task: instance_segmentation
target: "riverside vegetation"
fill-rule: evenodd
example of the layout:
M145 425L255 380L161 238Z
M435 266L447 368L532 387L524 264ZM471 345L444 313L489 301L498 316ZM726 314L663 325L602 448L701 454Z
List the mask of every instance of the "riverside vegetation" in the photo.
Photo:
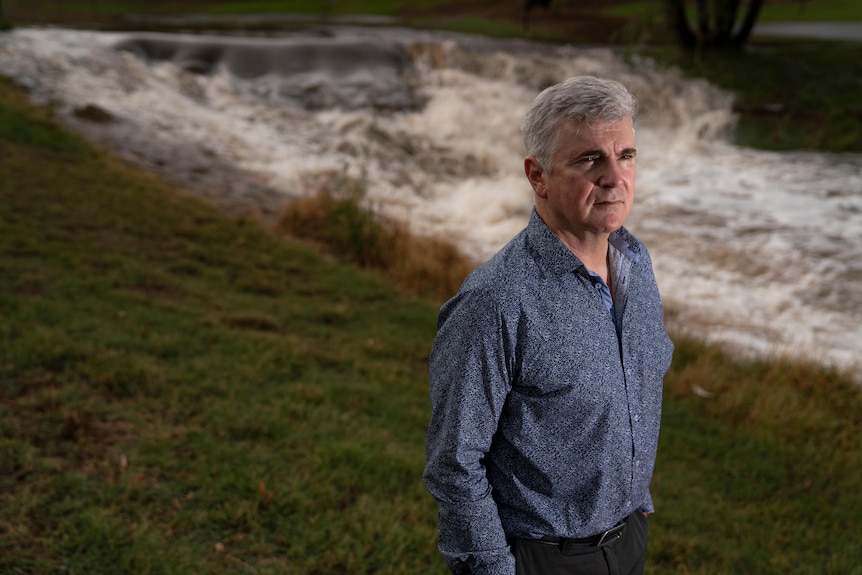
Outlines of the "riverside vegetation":
M291 205L273 230L252 218L224 213L95 148L58 126L46 111L32 107L20 89L0 79L0 562L0 574L100 573L445 574L436 546L436 506L420 483L428 412L426 363L439 304L472 263L438 279L442 258L455 267L458 254L440 242L417 254L415 239L361 209L362 183L337 181L301 205ZM649 574L862 574L862 520L862 393L846 374L786 358L742 361L684 334L673 334L677 349L666 383L664 421L652 494L660 511L652 518ZM300 241L291 236L308 227L320 232Z

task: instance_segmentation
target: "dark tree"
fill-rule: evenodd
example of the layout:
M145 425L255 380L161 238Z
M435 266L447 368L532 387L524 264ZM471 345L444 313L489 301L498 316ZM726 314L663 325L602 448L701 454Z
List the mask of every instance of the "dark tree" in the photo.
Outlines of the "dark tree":
M536 7L546 8L546 9L550 7L551 0L524 0L522 15L522 26L525 31L529 28L529 14L532 9Z
M681 45L687 48L741 48L748 40L758 17L763 0L696 0L696 17L690 19L689 12L691 3L686 0L667 0L670 11L670 20L677 38Z
M0 31L5 30L11 29L11 25L5 18L2 4L2 0L0 0Z

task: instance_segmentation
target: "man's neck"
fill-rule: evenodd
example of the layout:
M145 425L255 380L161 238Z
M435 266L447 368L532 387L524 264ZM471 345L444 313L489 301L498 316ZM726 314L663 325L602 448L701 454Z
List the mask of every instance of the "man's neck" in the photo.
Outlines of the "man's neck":
M559 234L557 234L561 240L575 256L579 258L589 270L598 275L607 283L609 283L609 271L608 256L609 244L608 240L609 234L598 236L591 235L585 238L579 238L571 235L564 237Z

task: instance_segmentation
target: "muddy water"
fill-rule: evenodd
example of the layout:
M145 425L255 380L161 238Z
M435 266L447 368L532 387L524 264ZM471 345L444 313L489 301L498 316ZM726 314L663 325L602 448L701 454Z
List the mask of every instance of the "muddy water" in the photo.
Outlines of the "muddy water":
M642 110L637 129L639 171L636 205L628 226L650 247L672 325L756 354L790 353L845 367L856 365L862 346L862 156L764 152L733 147L723 139L733 120L731 96L702 81L688 79L645 61L625 64L609 50L541 45L390 28L333 27L270 37L115 34L65 30L20 29L0 36L0 71L29 87L35 101L52 106L61 118L92 139L230 209L250 209L272 216L289 197L305 194L327 178L346 176L365 180L369 202L384 213L407 220L416 232L448 235L477 258L486 258L526 224L533 194L523 175L519 122L529 102L542 87L575 74L600 74L624 81L639 97Z

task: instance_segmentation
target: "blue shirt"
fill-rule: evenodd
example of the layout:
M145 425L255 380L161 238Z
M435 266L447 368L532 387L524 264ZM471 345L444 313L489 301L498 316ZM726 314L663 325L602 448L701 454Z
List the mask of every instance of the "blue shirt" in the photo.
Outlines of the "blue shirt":
M470 274L456 295L442 306L430 359L430 390L432 415L427 438L424 482L439 504L439 548L452 573L515 575L515 564L506 537L537 538L547 535L576 538L593 536L612 527L635 510L654 511L649 489L658 442L663 377L670 365L673 347L664 327L663 310L647 249L623 227L611 235L609 254L614 294L611 306L601 292L609 287L591 276L581 261L547 228L534 210L527 227L487 262Z

